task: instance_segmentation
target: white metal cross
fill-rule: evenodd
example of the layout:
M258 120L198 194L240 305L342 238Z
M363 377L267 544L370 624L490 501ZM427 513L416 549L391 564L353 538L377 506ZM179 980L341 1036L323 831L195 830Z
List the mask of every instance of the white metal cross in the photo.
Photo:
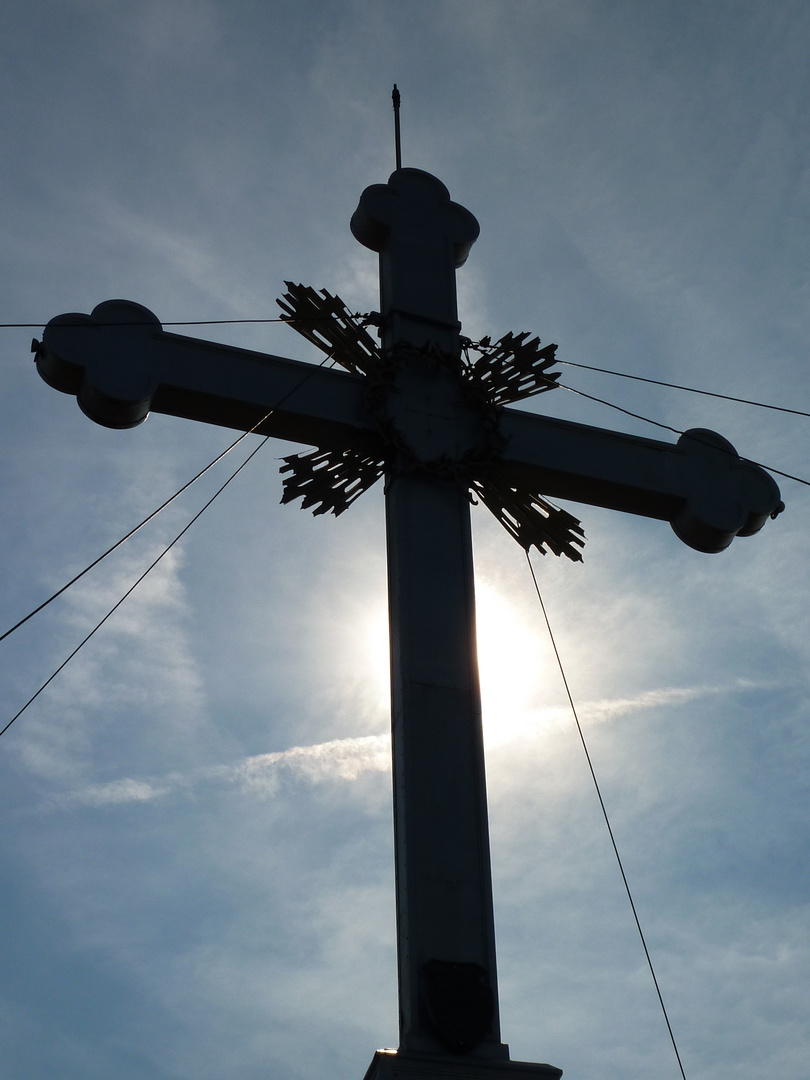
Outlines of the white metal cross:
M725 438L703 429L688 432L673 445L504 408L502 404L525 394L497 390L515 382L515 368L482 372L463 364L455 278L479 232L472 213L452 201L442 182L419 169L397 169L387 183L366 188L350 224L356 239L380 254L380 351L366 343L341 372L168 333L149 310L125 301L104 302L89 315L63 315L51 321L35 348L39 372L50 385L75 396L89 417L112 428L135 427L151 410L295 441L323 450L320 489L363 473L363 488L384 470L388 559L400 1020L399 1054L376 1056L369 1073L377 1077L558 1077L556 1067L511 1062L500 1034L482 731L476 648L470 490L477 492L522 543L555 548L550 510L540 493L668 521L681 539L699 551L721 551L738 535L751 535L781 508L778 487L764 470L741 459ZM285 500L305 493L316 472L294 462ZM317 338L318 326L293 303L291 322ZM574 527L563 549L573 558L580 540ZM548 350L528 364L546 371ZM349 503L337 495L329 507L337 512ZM563 532L575 519L563 514Z

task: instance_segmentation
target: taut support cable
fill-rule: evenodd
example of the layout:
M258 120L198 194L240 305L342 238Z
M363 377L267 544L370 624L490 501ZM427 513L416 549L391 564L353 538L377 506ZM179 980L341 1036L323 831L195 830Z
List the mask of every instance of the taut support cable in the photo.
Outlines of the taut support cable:
M572 712L581 744L583 748L592 780L594 785L624 886L664 1018L682 1078L686 1080L686 1076L677 1045L639 918L600 788L575 705L541 594L533 565L528 550L526 556L535 589L541 608L557 663Z
M265 436L262 440L175 537L161 552L105 615L0 731L0 737L18 719L119 607L180 539L272 436ZM275 404L272 409L249 430L245 432L210 463L139 524L49 598L8 630L0 638L0 642L42 610L156 516L178 496L209 470L266 420L294 393L306 382L311 375L307 375ZM313 367L313 372L333 360L330 354L318 365Z

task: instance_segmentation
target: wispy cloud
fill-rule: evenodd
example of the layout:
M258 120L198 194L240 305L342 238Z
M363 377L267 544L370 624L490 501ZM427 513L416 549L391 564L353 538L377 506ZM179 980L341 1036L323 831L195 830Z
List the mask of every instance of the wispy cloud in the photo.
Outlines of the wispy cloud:
M284 779L305 781L315 784L333 780L354 781L366 772L383 772L390 769L390 738L387 734L335 740L309 746L299 746L283 751L249 756L234 764L202 769L190 775L173 773L159 779L124 778L106 783L74 789L57 799L60 805L100 806L151 801L179 790L206 783L222 783L234 785L244 792L263 798L273 796Z
M282 776L286 773L316 783L333 779L354 780L367 771L387 771L390 767L390 735L385 734L337 740L306 747L295 747L286 751L253 756L225 772L225 776L241 786L243 790L266 796L274 793Z
M714 686L699 686L683 688L672 687L646 691L632 697L625 698L603 699L586 702L577 708L580 718L593 723L607 722L636 711L657 707L682 704L706 697L726 694L745 689L753 689L761 685L748 680L739 680L732 685ZM570 715L570 710L562 709L556 711L558 715L563 714Z
M89 806L100 806L149 801L167 793L172 789L170 784L157 785L146 781L126 778L99 785L93 785L72 793L68 798L69 801Z
M577 716L587 726L615 721L631 713L648 709L675 706L706 697L727 695L745 690L771 688L770 684L741 679L728 684L713 686L673 687L644 691L631 697L575 701ZM485 714L485 740L488 747L495 747L523 738L538 737L547 732L569 725L572 721L572 711L569 704L545 709L528 709L505 712L495 710L488 720Z
M137 720L138 730L151 732L151 745L173 745L198 735L206 723L205 698L200 674L189 644L189 617L181 575L183 557L179 547L172 549L104 625L103 632L93 636L49 686L26 715L14 748L28 773L53 783L70 783L99 769L89 764L101 755L104 735L117 730L123 715ZM161 537L152 543L119 553L116 565L78 584L66 597L54 632L52 671L120 599L164 545ZM101 786L87 795L88 803L124 802L153 796ZM122 737L132 726L123 724Z
M217 783L234 786L247 795L268 799L276 794L285 781L315 784L337 781L355 781L368 772L387 772L391 765L390 735L384 734L339 739L307 746L295 746L287 750L248 756L235 763L198 770L191 774L172 773L160 778L126 778L74 789L57 798L59 805L81 805L95 807L128 803L145 803L197 785ZM580 718L587 723L607 723L636 711L682 704L706 697L728 694L762 686L749 681L741 680L731 685L657 689L643 692L633 697L589 701L577 705ZM521 723L512 724L505 738L495 739L497 743L536 736L570 721L570 709L560 708L525 713Z

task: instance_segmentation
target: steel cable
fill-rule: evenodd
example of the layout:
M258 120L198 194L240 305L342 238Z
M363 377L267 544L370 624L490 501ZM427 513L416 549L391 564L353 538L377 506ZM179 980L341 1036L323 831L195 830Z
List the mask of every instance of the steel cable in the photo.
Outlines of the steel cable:
M533 565L528 550L526 556L535 589L541 608L556 660L572 712L577 730L607 829L629 903L662 1011L681 1075L683 1080L687 1079L651 957L610 821L570 688L542 597Z

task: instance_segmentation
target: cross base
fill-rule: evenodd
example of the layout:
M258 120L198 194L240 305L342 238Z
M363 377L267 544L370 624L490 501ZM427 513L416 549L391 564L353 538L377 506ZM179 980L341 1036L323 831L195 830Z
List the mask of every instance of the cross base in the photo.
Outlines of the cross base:
M551 1065L516 1061L408 1053L402 1053L391 1050L377 1050L363 1080L559 1080L563 1070Z

